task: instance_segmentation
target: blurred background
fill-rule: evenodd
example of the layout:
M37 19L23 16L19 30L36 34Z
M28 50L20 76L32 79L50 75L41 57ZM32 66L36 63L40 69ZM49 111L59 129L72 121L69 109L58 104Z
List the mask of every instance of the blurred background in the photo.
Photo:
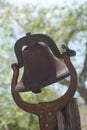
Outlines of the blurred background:
M16 41L20 38L26 35L27 32L36 33L43 33L48 35L53 38L53 39L56 43L60 51L62 52L62 50L61 45L64 44L69 46L70 48L75 50L77 55L76 56L71 58L72 61L74 65L78 75L78 83L77 90L75 94L75 96L77 99L80 113L82 130L87 130L87 0L71 0L73 1L67 0L53 0L49 1L45 0L4 0L0 0L0 130L39 130L39 126L37 117L35 115L29 114L23 111L17 107L13 100L11 93L11 85L12 75L13 73L11 68L11 64L17 62L14 52L14 46ZM69 83L69 79L66 79L62 81L44 88L40 94L32 94L31 92L21 95L28 100L28 101L33 103L37 103L41 101L46 101L53 100L61 96L67 89L67 87Z

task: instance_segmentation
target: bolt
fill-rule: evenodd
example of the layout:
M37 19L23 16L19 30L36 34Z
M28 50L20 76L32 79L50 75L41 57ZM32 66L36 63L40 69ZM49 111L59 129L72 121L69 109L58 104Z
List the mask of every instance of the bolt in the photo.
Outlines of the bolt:
M44 115L40 114L40 118L43 118L43 116Z
M45 127L48 127L48 123L47 124L46 122Z
M50 112L47 114L50 116L53 114Z

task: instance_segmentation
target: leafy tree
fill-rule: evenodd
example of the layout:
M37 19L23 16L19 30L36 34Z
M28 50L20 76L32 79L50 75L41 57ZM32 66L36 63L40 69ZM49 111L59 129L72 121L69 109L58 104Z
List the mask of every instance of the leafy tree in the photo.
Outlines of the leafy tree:
M42 7L27 5L22 8L19 8L13 5L6 2L7 1L2 1L0 0L0 27L1 25L0 32L1 32L0 37L0 129L3 130L20 130L24 129L26 130L31 129L29 130L39 129L37 124L38 120L34 115L33 117L30 113L28 117L27 115L28 114L24 112L17 107L14 103L11 96L10 87L12 77L11 64L15 62L16 60L14 53L13 47L16 41L17 40L21 37L27 32L36 33L44 33L51 36L55 41L59 48L61 52L62 50L60 45L65 44L73 48L77 52L77 56L72 59L73 63L75 66L77 70L78 74L78 88L77 90L84 101L87 105L87 21L87 1L86 1L82 4L78 6L75 6L76 2L73 3L72 7L65 7L67 6L61 7L55 6L50 8L46 8ZM52 94L57 96L58 95L56 91L56 90L51 89L47 88L43 90L42 94L38 95L28 94L26 96L27 100L33 102L37 103L41 98L45 100L50 100ZM69 83L68 80L64 80L59 83L66 85L67 87Z

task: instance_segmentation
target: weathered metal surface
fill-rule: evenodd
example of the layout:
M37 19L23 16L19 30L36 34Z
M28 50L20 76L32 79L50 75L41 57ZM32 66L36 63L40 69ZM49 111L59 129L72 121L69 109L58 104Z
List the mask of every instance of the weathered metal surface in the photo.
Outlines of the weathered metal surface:
M71 52L67 53L66 52L62 54L62 56L67 67L69 71L71 79L70 80L70 85L66 93L61 97L60 98L53 101L48 102L44 102L37 104L31 104L24 101L21 97L19 93L15 91L15 88L18 82L19 70L19 66L16 64L12 64L12 68L14 72L13 75L12 83L11 88L12 95L17 105L22 109L27 112L29 112L37 115L39 119L40 127L41 130L58 130L57 125L57 114L58 110L62 109L63 108L67 105L73 96L75 92L77 84L77 75L75 70L70 60L70 53Z
M34 46L29 49L25 49L22 53L23 53L24 72L21 80L22 84L21 86L20 81L16 86L16 91L22 91L20 92L31 91L36 92L36 93L41 90L42 86L43 87L49 86L48 85L56 82L68 76L69 74L68 68L67 68L65 64L60 61L58 60L60 59L55 58L55 56L51 53L49 48L43 43L38 44Z
M16 85L15 89L18 93L19 92L31 91L36 93L41 92L41 88L44 87L48 86L48 85L56 82L68 76L69 74L69 73L68 69L64 63L59 60L60 56L62 57L62 56L59 52L59 51L56 46L56 45L51 38L45 35L40 34L36 34L32 35L28 34L25 38L22 38L22 40L18 40L18 41L15 46L15 50L18 61L18 65L16 65L20 68L23 64L24 68L24 72L22 78L18 84ZM27 40L30 39L30 41ZM40 41L42 42L37 42ZM28 46L25 46L26 45Z

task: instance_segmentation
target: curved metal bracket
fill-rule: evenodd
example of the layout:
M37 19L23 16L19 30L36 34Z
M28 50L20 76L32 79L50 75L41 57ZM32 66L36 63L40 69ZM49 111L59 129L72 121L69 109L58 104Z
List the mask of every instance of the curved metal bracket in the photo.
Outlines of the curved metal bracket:
M18 64L12 64L12 68L14 72L13 75L12 83L11 88L12 95L17 105L22 109L27 112L29 112L37 115L39 119L40 127L41 130L54 130L56 128L57 120L57 111L63 108L67 105L73 96L76 90L77 84L77 75L75 69L70 60L69 54L68 56L67 53L63 53L63 55L64 61L69 70L71 78L70 80L70 84L68 89L66 93L61 97L60 98L53 101L40 103L38 104L34 104L28 103L24 101L23 100L20 95L19 93L15 92L15 87L17 83L19 73L19 69L17 65Z
M24 46L26 46L30 47L39 42L43 42L47 44L52 51L54 55L58 58L62 58L62 54L61 56L60 52L57 47L55 43L52 38L47 35L43 34L35 34L27 33L25 37L23 37L17 41L14 48L15 52L18 62L18 66L19 68L23 66L22 50L23 45Z

